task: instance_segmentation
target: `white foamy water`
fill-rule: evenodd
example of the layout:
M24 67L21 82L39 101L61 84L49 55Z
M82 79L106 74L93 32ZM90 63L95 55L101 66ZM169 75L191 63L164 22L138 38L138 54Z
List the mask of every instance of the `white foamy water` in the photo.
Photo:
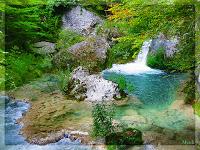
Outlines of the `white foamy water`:
M151 68L146 65L147 57L149 51L150 43L151 45L151 40L144 42L140 52L139 53L136 60L135 61L135 62L124 64L113 64L112 68L105 71L112 72L114 72L122 74L128 74L126 75L137 74L145 73L150 74L159 74L163 72L161 70L153 69Z

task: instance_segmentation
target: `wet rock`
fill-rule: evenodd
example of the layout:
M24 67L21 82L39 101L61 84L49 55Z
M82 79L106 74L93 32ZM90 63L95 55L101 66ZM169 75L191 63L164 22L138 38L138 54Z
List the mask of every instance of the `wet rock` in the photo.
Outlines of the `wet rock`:
M129 128L125 129L121 132L112 133L108 135L105 137L105 141L107 145L139 145L143 144L142 136L142 132L136 129L132 128Z
M108 101L116 99L114 98L119 98L121 97L120 94L118 87L118 85L110 81L104 79L101 75L97 74L90 75L88 70L87 70L82 67L77 67L72 73L72 75L70 83L68 89L69 89L68 92L69 95L74 97L79 100L84 100L93 102L104 101Z
M56 52L55 45L56 44L44 41L40 41L42 42L38 42L34 44L33 45L33 49L36 53L44 55L51 54L55 52Z
M87 35L94 34L95 28L98 24L102 24L103 22L103 20L99 17L97 16L93 13L79 6L73 7L70 11L66 12L62 18L63 26L63 28L67 28L75 31L83 35Z
M178 51L177 47L179 43L179 38L176 36L169 39L167 39L165 35L161 33L158 37L152 40L150 47L150 52L155 53L161 48L162 48L166 51L165 52L166 57L173 57L174 54Z

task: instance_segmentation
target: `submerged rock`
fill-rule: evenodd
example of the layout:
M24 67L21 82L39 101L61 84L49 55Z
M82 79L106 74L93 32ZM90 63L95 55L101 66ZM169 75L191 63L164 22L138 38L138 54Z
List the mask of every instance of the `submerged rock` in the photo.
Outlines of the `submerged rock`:
M56 52L55 45L56 44L44 41L40 41L42 42L38 42L34 44L33 45L33 49L36 53L44 55L48 54L52 54L52 53Z
M118 85L110 81L104 79L101 75L97 74L90 75L88 70L80 66L73 71L72 74L71 80L68 89L69 89L68 93L69 95L74 97L78 100L84 100L93 102L98 101L108 101L113 100L117 98L121 98L120 93L118 87Z
M93 13L79 6L73 7L70 11L66 12L62 18L63 26L63 28L67 28L75 31L83 35L88 35L92 34L95 30L95 28L98 24L102 24L103 22L103 20L99 17L97 16Z
M139 145L143 144L142 136L142 132L140 130L132 128L128 128L126 129L125 129L121 132L115 132L110 134L105 137L106 146L107 145L130 145L128 146L133 145Z
M160 34L157 38L153 39L150 46L150 52L156 53L160 48L163 48L165 52L166 57L173 57L174 54L178 51L177 47L179 43L179 40L177 36L170 38L172 39L167 39L164 34Z

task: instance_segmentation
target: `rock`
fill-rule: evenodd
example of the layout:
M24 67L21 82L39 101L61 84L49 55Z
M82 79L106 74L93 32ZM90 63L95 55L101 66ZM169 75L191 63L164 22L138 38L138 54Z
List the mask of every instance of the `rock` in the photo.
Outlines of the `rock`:
M109 45L106 40L107 39L105 39L101 37L92 37L94 38L89 38L86 40L82 42L76 44L69 48L69 51L75 55L76 56L80 58L89 57L89 60L94 59L104 60L103 61L106 59L106 54L108 47L109 49Z
M73 8L70 11L66 12L62 18L63 26L63 28L67 28L75 31L83 35L89 35L93 33L94 33L95 29L94 29L98 24L102 24L103 22L103 20L99 17L95 15L95 14L91 12L86 10L86 9L79 7L81 6L77 6Z
M121 132L115 132L108 134L110 135L105 136L105 144L108 145L130 145L128 146L133 145L139 145L143 144L142 136L142 132L140 130L132 128L129 128L125 129ZM125 147L124 149L126 149Z
M150 52L156 53L156 51L160 48L164 48L166 57L171 57L178 51L177 47L179 43L179 38L177 36L170 38L172 39L167 39L164 34L161 33L157 38L152 40L150 47Z
M55 55L53 59L56 65L58 66L62 66L68 63L69 64L72 62L77 62L82 66L83 66L88 69L95 72L100 71L100 67L99 69L100 64L104 64L105 63L107 50L109 47L109 45L105 39L101 37L90 37L84 41L76 44L69 48L70 49L63 50L59 52Z
M55 52L56 52L55 45L56 44L44 41L40 41L42 42L38 42L34 44L33 45L33 49L36 53L44 55L51 54Z
M120 98L120 93L118 87L118 85L110 81L106 80L100 75L96 74L90 75L88 70L87 70L80 66L73 71L72 74L68 89L69 89L68 92L69 95L74 97L79 100L84 100L93 102L100 101L108 101L113 100L116 98Z

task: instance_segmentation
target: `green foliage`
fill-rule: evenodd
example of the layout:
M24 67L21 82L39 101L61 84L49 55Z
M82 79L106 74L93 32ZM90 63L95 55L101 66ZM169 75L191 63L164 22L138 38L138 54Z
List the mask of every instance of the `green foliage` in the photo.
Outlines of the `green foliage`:
M70 68L72 70L79 65L78 64L78 63L76 58L73 54L66 50L61 50L60 52L55 55L55 57L53 57L53 61L54 67L61 68L59 69Z
M57 74L58 84L57 82L58 87L63 94L67 94L66 93L68 89L68 85L70 80L71 71L68 69L64 71L62 70L60 70Z
M136 129L132 128L128 128L126 129L121 132L116 132L109 134L111 135L106 136L105 141L106 139L106 145L130 145L128 146L133 145L139 145L143 144L142 136L142 132Z
M108 21L111 27L115 27L122 33L120 37L114 40L118 41L117 46L121 44L118 43L128 43L129 46L126 53L121 54L122 56L118 55L121 59L128 54L135 56L139 51L141 47L141 43L147 39L153 38L160 32L170 37L176 35L180 37L181 43L179 47L180 51L174 59L171 59L169 64L164 64L168 69L172 69L184 71L189 70L194 67L193 57L194 53L194 29L195 17L194 5L191 3L180 5L168 5L164 2L161 2L162 5L147 5L148 2L144 0L137 1L123 1L119 3L112 4L108 10L110 14ZM111 60L115 58L112 54L116 54L121 53L122 49L113 47L111 50ZM129 57L126 58L122 63L129 61ZM154 60L157 58L151 58L152 63L156 63Z
M41 40L45 40L54 41L57 37L58 29L60 26L60 17L58 16L53 16L50 12L49 13L45 7L40 5L36 6L21 6L11 5L6 7L6 11L5 15L6 19L6 26L5 31L6 29L6 47L8 52L14 45L16 45L22 49L25 50L29 49L30 42L31 43L36 42Z
M4 91L5 87L5 67L4 66L0 66L0 91Z
M165 49L163 48L161 48L156 51L158 52L148 54L147 60L147 64L149 67L162 69L166 69L166 65L164 64L166 64L165 55Z
M68 7L73 6L77 4L77 0L47 0L47 9L51 12L55 12L56 10L56 8L65 7L66 8L70 8Z
M133 54L130 50L132 46L133 45L129 42L119 42L110 49L108 51L108 58L106 64L106 66L110 67L113 65L111 64L118 63L122 64L132 60L132 56Z
M200 102L196 102L193 106L194 109L196 114L199 116L200 116Z
M117 84L118 84L119 89L122 91L126 91L126 89L129 93L133 92L134 88L134 86L133 85L128 83L126 80L125 76L123 75L112 75L110 76L109 76L108 80L110 80Z
M195 84L195 76L193 71L190 75L190 76L187 82L185 83L183 91L184 92L186 96L185 97L185 103L188 104L193 104L195 101L195 87L196 89Z
M49 58L37 57L32 54L28 54L24 53L20 54L12 53L6 57L6 78L5 76L6 82L6 89L11 89L22 85L25 83L29 82L29 81L39 77L41 76L43 72L50 70L51 66L51 60L50 62Z
M114 131L114 129L112 125L112 122L114 114L114 110L113 106L108 105L104 104L96 104L93 108L92 112L93 122L93 136L98 137L98 136L103 137L107 135L108 135Z
M74 32L67 29L63 29L59 34L58 39L56 45L57 49L61 50L65 50L71 46L84 40L84 37L80 35L79 34Z

